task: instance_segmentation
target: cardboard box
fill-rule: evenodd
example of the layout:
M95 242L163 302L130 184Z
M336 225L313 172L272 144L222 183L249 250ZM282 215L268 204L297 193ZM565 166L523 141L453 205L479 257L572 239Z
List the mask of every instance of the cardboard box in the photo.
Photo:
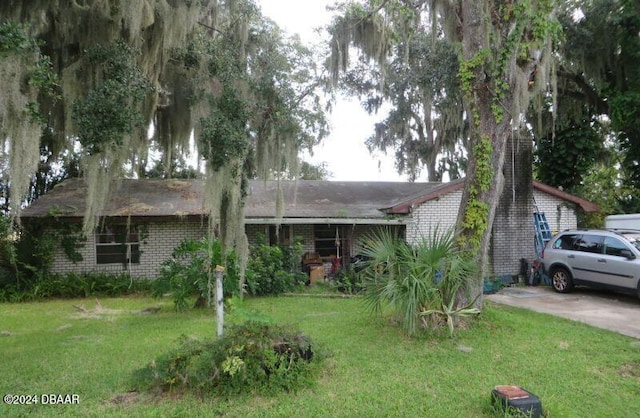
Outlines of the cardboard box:
M324 270L324 266L320 265L316 265L318 266L311 266L310 271L310 284L314 284L318 282L319 281L324 280L325 273Z

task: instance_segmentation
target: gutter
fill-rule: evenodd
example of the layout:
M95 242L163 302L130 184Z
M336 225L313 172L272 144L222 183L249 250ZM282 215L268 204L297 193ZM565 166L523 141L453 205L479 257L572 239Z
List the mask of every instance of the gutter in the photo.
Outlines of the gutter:
M404 225L409 224L410 218L391 218L387 219L383 218L289 218L285 217L280 219L271 217L272 218L245 218L245 225L253 224L254 225L270 225L275 224L290 225L313 224L327 224L362 225Z

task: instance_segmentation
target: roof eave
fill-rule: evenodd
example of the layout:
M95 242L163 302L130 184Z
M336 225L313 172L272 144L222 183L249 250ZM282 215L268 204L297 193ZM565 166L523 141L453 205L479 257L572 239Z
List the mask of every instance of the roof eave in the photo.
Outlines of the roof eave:
M348 218L326 217L284 217L280 218L274 217L247 217L244 224L261 225L284 224L292 225L309 224L333 224L356 225L403 225L408 223L407 217L394 217L364 218L352 217ZM147 216L143 215L127 216L110 216L108 215L104 218L109 218L111 221L136 222L189 221L201 221L207 218L207 215L188 215L184 216L172 215L151 215ZM82 216L28 216L21 219L27 223L37 220L51 222L60 221L78 223L82 222Z
M400 202L392 207L383 209L382 210L389 214L409 214L413 207L455 191L463 189L464 183L464 179L460 179L447 183L445 183L441 186L430 192L412 199Z
M596 204L563 191L556 188L539 182L534 179L533 184L534 188L538 190L549 194L564 200L569 201L576 204L585 212L596 212L600 210L599 206Z

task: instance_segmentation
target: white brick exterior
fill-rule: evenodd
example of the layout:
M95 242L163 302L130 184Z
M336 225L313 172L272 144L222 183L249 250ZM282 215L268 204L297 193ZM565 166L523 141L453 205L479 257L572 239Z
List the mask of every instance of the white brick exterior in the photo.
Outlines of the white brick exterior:
M146 223L146 233L140 245L140 263L128 265L118 264L96 264L94 237L88 239L84 247L79 250L84 260L75 264L69 261L61 248L57 248L52 273L103 271L120 273L129 271L134 277L144 277L153 278L158 275L161 263L169 258L174 248L185 238L199 239L207 234L207 221L180 220ZM458 190L444 195L414 207L406 225L405 236L409 243L417 243L424 237L430 235L437 227L442 231L455 225L463 191ZM538 190L534 189L535 202L540 210L545 213L552 232L577 227L577 221L574 204ZM380 227L376 225L358 225L350 227L347 237L349 248L342 248L343 256L351 256L359 253L362 249L361 244L364 237ZM302 242L303 252L314 252L315 248L313 230L313 224L291 225L291 237ZM248 224L246 230L250 245L256 244L258 234L268 235L268 225ZM528 258L528 255L514 255L516 261L522 257ZM506 242L504 251L508 251L510 243ZM403 226L395 225L391 226L402 230ZM531 249L535 237L531 236ZM500 228L499 224L494 224L494 228ZM534 220L530 215L530 223Z
M145 232L140 243L140 263L133 263L126 265L118 263L112 264L97 264L94 237L89 238L78 251L82 256L82 261L75 263L71 262L64 253L63 249L58 247L54 255L54 260L51 273L70 273L99 272L122 273L128 272L134 277L156 278L159 273L161 263L170 258L173 250L183 239L199 239L207 235L207 221L176 221L146 223L142 228ZM360 244L363 237L375 230L378 226L360 225L353 225L349 231L348 237L344 237L349 243L349 248L343 248L343 254L351 256L362 250ZM293 238L301 242L303 252L315 252L314 244L313 225L291 225L291 233ZM259 235L268 236L268 225L260 225L250 224L245 227L250 246L257 244Z
M185 238L199 239L206 235L207 231L206 221L200 222L175 220L168 222L145 224L146 232L141 235L140 252L140 263L122 264L97 264L95 248L94 237L88 238L84 246L79 251L83 259L80 263L69 262L61 247L56 250L52 271L54 273L81 272L102 272L121 273L128 272L135 277L155 278L158 274L161 263L169 258L174 248Z
M575 204L572 203L546 193L534 189L534 198L540 212L544 212L550 228L553 233L559 232L566 229L572 229L577 227L577 217Z
M462 191L458 190L447 194L438 198L426 202L414 208L411 215L414 222L408 223L406 234L407 241L412 244L421 241L423 237L429 237L436 228L440 231L444 231L455 226L462 196Z
M447 228L455 226L459 209L462 193L461 191L456 191L432 200L428 201L414 208L412 212L413 221L407 225L407 239L409 243L418 243L424 236L429 236L436 227L443 231ZM534 189L534 198L539 210L545 213L551 230L555 232L570 228L577 228L577 222L576 209L574 204L544 192ZM531 229L530 245L525 243L527 254L514 254L514 245L506 239L492 245L500 245L493 249L503 254L508 254L507 259L511 262L489 267L489 273L498 275L518 273L519 258L525 258L530 261L534 256L533 213L536 207L532 204L530 214L527 221L529 224L523 226ZM500 224L494 222L494 228L500 228Z

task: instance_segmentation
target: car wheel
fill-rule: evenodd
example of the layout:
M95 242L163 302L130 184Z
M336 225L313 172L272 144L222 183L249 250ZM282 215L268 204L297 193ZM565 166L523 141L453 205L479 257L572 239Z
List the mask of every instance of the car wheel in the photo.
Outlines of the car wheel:
M571 275L568 270L562 267L557 267L552 269L551 276L552 285L554 290L560 293L566 293L570 292L573 288L573 281Z

